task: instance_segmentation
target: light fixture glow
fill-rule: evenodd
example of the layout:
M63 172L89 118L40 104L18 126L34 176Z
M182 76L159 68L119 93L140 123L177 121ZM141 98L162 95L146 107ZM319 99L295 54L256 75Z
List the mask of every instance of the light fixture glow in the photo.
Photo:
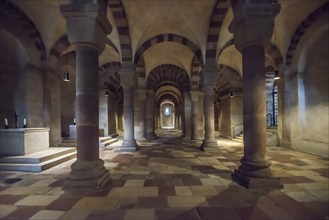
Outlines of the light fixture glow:
M109 94L108 90L105 91L105 96L108 96Z
M279 71L277 70L275 70L274 73L274 80L276 80L280 79Z
M70 81L69 77L69 73L66 71L64 74L64 81L69 82Z
M64 80L65 82L69 82L70 81L69 76L69 74L67 70L68 59L67 48L66 49L65 57L66 59L66 63L65 64L66 70L64 74Z

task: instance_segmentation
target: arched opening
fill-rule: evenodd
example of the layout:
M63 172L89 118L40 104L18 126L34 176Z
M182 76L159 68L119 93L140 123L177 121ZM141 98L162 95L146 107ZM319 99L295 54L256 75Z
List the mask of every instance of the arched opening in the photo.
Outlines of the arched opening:
M160 113L161 123L161 128L164 129L174 129L175 127L175 107L173 103L169 102L165 101L167 102L162 102L161 105L160 109L161 109Z

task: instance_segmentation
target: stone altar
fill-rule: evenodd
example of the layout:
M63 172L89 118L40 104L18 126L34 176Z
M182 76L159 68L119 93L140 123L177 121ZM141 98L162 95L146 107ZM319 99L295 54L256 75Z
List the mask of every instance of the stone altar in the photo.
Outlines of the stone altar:
M19 156L47 149L49 148L49 132L50 128L46 127L44 128L22 128L4 129L0 129L0 156Z

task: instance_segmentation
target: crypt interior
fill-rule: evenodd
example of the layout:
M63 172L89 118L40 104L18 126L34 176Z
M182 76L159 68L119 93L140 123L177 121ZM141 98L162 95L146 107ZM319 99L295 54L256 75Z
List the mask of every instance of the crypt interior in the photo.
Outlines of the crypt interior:
M329 147L329 0L37 0L1 0L0 6L0 219L7 219L254 219L329 219Z

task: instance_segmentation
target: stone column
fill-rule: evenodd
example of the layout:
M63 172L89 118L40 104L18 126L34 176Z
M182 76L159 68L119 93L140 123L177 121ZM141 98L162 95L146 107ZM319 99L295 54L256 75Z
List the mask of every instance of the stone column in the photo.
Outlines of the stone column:
M138 105L137 112L136 123L134 123L138 125L139 130L137 132L139 141L140 140L146 140L146 118L146 105L146 90L144 89L139 89L137 90L138 94L138 98L136 104Z
M137 149L137 145L136 141L134 137L134 91L136 87L137 81L135 74L135 69L133 65L131 64L122 64L122 68L119 72L122 86L123 87L124 101L123 106L124 104L124 137L121 149L123 151L134 151Z
M213 89L214 83L215 83L218 76L217 69L216 65L213 65L210 64L206 65L203 71L204 77L203 76L204 92L203 108L204 110L204 123L205 137L201 146L200 147L201 150L205 150L205 148L210 147L218 147L214 132L215 132L214 125L214 87Z
M199 101L198 103L199 99L200 92L195 90L191 91L190 90L191 95L192 105L192 124L193 122L192 129L193 127L192 134L192 139L195 140L199 140L200 138L199 131L201 126L200 122L200 118Z
M260 185L263 187L265 183L271 183L267 181L263 183L258 183L263 178L269 178L273 176L270 167L270 162L265 159L266 147L266 124L265 69L265 54L264 47L269 41L272 35L274 23L274 17L280 12L280 5L269 1L266 3L246 3L238 0L237 4L233 5L234 18L228 29L234 34L235 44L236 48L242 53L243 71L243 86L244 90L243 99L243 113L244 135L244 155L241 160L241 165L232 175L233 180L246 187L256 187Z
M155 132L154 134L155 128L155 120L154 101L154 91L152 90L147 90L147 96L145 104L146 105L145 109L146 115L146 135L147 139L154 139L155 137Z
M116 111L117 105L116 107L115 95L111 92L109 92L108 99L108 133L109 135L113 135L117 133L117 126Z
M183 93L184 97L184 118L185 116L184 125L185 126L184 133L184 140L191 140L192 132L192 116L191 96L189 92L188 91L184 91Z
M105 91L107 90L103 88L99 88L99 136L102 137L106 137L109 135L108 128L109 127L108 120L109 122L108 116L109 118L108 111L108 96L105 96Z
M174 125L175 129L178 129L179 127L179 123L178 125L179 121L178 108L178 106L175 106L175 120L174 118L175 127Z
M119 102L118 101L116 105L117 107L117 131L120 136L123 136L124 127L123 122L123 103Z
M71 172L69 177L65 184L69 187L102 187L109 181L109 172L105 169L103 160L99 159L99 125L98 112L99 108L98 89L98 81L99 53L104 50L106 39L106 35L110 33L112 28L106 17L106 8L99 4L85 4L82 2L73 0L70 5L62 5L60 9L63 16L66 17L67 23L68 38L75 48L76 54L76 120L77 126L76 130L77 134L77 160L71 165Z
M156 105L155 104L155 108L156 116L155 114L156 120L156 129L160 129L161 127L161 122L160 111L160 107Z

